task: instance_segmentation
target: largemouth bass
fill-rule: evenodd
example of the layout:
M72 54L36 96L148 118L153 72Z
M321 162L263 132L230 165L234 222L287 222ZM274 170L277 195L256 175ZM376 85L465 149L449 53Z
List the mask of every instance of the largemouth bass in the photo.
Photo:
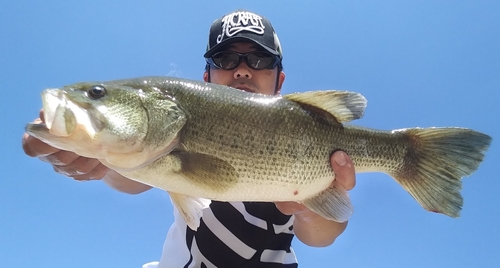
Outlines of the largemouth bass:
M169 77L145 77L105 82L86 82L43 91L42 96L45 124L27 124L27 133L59 149L71 151L83 156L99 159L102 163L126 177L167 191L190 227L196 230L203 210L211 200L228 201L297 201L327 219L339 222L347 221L353 210L346 190L331 183L336 178L328 160L333 151L340 150L346 151L353 161L357 172L383 172L389 174L427 210L458 218L463 202L460 192L462 177L470 175L478 168L491 141L491 137L471 129L459 128L416 128L382 131L343 124L363 116L367 101L361 94L345 91L313 91L277 96L270 96L245 92L230 87Z

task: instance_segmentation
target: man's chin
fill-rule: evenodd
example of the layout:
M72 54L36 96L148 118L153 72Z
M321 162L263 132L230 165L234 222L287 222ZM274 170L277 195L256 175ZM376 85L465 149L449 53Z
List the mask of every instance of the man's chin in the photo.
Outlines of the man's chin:
M237 87L237 89L248 92L253 93L255 92L251 89L243 87Z
M257 91L252 88L248 86L239 84L237 85L231 85L229 86L237 89L238 89L242 91L251 92L249 93L254 93Z

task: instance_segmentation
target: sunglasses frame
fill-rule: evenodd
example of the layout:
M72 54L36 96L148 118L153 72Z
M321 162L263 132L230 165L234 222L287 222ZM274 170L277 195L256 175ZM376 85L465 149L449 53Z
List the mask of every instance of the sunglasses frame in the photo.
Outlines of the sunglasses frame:
M232 51L221 51L214 54L210 57L206 59L207 63L214 67L218 69L227 70L233 70L237 68L241 63L243 61L252 69L256 70L273 69L277 67L280 63L281 62L279 57L265 51L254 51L246 53L240 53ZM234 67L227 69L220 66L219 66L214 62L213 57L222 53L227 53L234 54L238 55L238 60L236 63ZM258 53L265 53L274 58L274 60L268 65L262 68L256 68L251 65L248 60L248 55Z

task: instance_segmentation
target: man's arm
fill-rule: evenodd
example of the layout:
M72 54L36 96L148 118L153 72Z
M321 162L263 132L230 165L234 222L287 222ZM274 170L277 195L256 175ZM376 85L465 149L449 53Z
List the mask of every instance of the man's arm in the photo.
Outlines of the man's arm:
M310 246L323 247L332 244L339 235L344 231L347 226L347 222L339 223L325 219L317 214L311 211L303 205L295 202L277 202L276 205L281 212L288 215L294 215L295 217L293 225L295 234L300 241ZM347 154L341 151L336 151L331 158L331 164L336 176L334 183L341 184L339 185L348 190L352 189L355 185L355 173L354 166Z

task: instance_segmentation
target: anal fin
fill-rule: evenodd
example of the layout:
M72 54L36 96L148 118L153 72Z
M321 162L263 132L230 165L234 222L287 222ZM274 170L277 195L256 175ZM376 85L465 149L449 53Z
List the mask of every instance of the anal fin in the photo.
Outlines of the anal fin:
M316 196L312 197L301 202L303 204L311 210L326 219L331 220L337 222L343 222L347 221L350 216L353 212L353 208L346 190L338 186L330 186L330 187L321 192Z
M200 224L200 219L203 213L203 209L207 208L210 204L211 200L200 198L193 197L182 194L175 193L169 192L172 202L184 219L187 225L193 230L197 230Z

